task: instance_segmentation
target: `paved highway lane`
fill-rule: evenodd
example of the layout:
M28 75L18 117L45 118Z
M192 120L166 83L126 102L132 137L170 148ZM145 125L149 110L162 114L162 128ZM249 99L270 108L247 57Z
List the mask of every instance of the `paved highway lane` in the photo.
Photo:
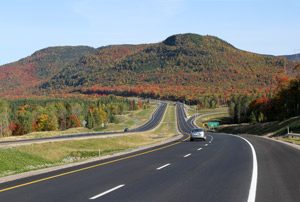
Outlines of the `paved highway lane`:
M255 148L257 154L258 166L258 180L256 198L256 202L296 202L300 201L300 151L294 148L284 144L263 138L254 136L247 135L243 136L250 141Z
M0 201L104 201L178 201L182 202L187 201L238 201L240 202L247 201L251 179L252 167L252 154L249 146L242 138L226 135L208 134L208 140L191 142L190 141L174 142L170 144L118 158L97 162L82 166L63 170L24 179L2 184L0 186ZM178 106L178 117L181 130L190 131L184 119L182 110ZM185 140L190 140L185 134ZM83 169L83 170L74 172L73 170ZM13 187L21 184L23 184L19 187ZM73 172L66 174L66 172Z

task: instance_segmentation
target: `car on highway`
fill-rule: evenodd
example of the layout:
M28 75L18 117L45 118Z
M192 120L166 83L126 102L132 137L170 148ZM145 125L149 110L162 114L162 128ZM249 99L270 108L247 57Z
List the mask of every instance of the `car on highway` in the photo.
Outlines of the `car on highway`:
M192 129L192 130L190 134L190 141L194 141L194 139L199 139L205 141L207 137L206 136L205 131L201 128L196 128Z

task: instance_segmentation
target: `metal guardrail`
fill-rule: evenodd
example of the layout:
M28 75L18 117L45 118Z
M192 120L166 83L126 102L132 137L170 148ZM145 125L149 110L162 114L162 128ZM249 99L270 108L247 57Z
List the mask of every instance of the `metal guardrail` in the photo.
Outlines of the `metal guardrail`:
M289 131L289 127L287 127L287 135L286 133L285 137L300 137L300 134L294 133L290 133Z
M290 133L289 133L285 136L290 137L300 137L300 134Z

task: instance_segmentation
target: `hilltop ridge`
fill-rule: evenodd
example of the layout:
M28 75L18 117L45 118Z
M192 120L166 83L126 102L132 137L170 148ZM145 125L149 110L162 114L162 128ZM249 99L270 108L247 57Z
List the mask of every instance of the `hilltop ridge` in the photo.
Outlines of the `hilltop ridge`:
M87 46L71 47L51 47L38 51L31 56L14 63L1 67L0 77L4 75L4 79L0 86L3 90L24 85L28 89L33 86L39 86L39 91L45 94L52 93L56 91L66 90L70 92L76 89L89 88L98 89L98 93L104 92L102 88L112 88L112 92L121 91L119 92L132 91L137 88L140 93L142 92L172 99L178 97L198 99L199 96L212 94L226 96L232 93L243 92L252 93L265 92L276 86L278 80L286 75L286 58L262 55L240 50L223 40L213 36L205 36L188 33L173 35L158 43L134 45L110 45L95 49ZM10 75L10 71L23 70L28 74L27 79L23 81L11 77L6 81L5 73ZM4 91L1 95L5 95L8 91ZM147 84L149 89L144 89ZM27 84L28 81L33 81Z

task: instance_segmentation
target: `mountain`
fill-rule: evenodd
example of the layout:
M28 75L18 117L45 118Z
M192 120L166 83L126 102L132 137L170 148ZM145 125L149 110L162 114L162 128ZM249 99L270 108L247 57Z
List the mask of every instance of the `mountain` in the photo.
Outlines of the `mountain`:
M288 60L299 61L300 63L300 53L296 54L288 55L283 55L279 57L284 57Z
M74 63L79 61L80 58L86 55L94 53L96 49L86 46L64 46L60 47L51 47L47 48L37 51L30 56L22 59L16 62L0 66L0 95L5 95L12 94L21 95L25 93L24 91L28 91L35 86L42 83L46 81L66 67Z
M15 95L36 95L78 91L82 93L113 93L123 95L141 95L147 97L164 98L178 100L198 100L202 97L214 95L221 99L226 100L233 93L263 94L274 88L279 80L286 75L286 67L288 63L285 57L279 57L262 55L240 50L225 41L213 36L203 36L195 34L178 34L169 37L161 42L151 44L127 45L112 45L100 47L96 49L86 46L75 46L51 47L40 50L30 56L10 64L0 66L0 96Z
M295 66L300 63L300 53L296 54L290 55L283 55L279 57L285 57L287 60L286 68L287 76L290 77L295 77L299 76L299 70L297 71L294 70Z
M84 87L95 92L107 92L108 88L113 92L128 92L137 91L145 94L159 94L159 97L171 98L180 96L181 97L197 99L201 95L209 94L224 95L228 96L229 93L246 92L251 93L264 92L274 88L280 78L286 76L285 66L287 61L284 57L266 56L239 50L228 43L214 36L203 36L195 34L177 34L169 37L165 40L159 43L136 45L125 45L113 46L100 49L95 53L83 57L77 62L65 68L50 80L41 86L41 90L47 91L50 89L54 90L69 89L80 89Z

